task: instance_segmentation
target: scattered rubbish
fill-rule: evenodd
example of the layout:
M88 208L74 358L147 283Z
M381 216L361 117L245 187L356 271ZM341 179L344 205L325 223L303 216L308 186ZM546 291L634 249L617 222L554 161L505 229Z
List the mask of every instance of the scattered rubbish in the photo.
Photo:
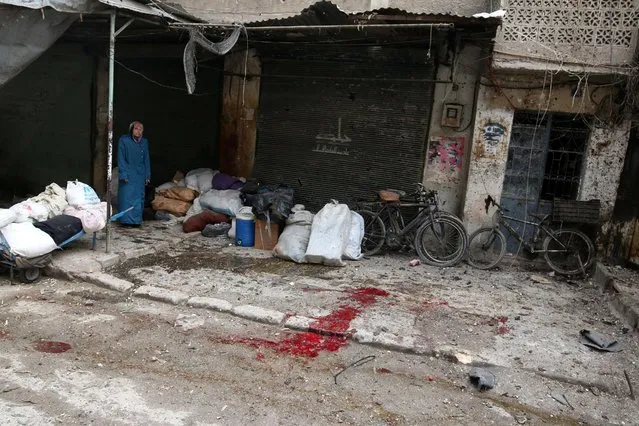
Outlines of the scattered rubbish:
M174 327L178 327L185 331L197 328L203 325L205 321L204 319L200 318L195 314L188 315L180 314L175 321Z
M420 259L413 259L409 262L409 266L414 267L420 265L421 263Z
M470 364L472 361L472 356L467 354L461 353L457 353L456 352L455 357L459 363L466 364Z
M552 395L550 395L552 399L553 399L560 404L564 406L566 406L574 410L574 408L567 399L565 395L563 393L561 396L563 399L563 401L560 399Z
M629 388L631 400L635 400L635 397L633 388L629 375L626 370L624 370L624 374Z
M210 238L226 234L231 228L231 224L227 223L217 223L215 224L207 224L201 232L202 236Z
M584 329L580 331L580 335L584 337L585 340L582 340L582 344L593 348L602 351L613 352L617 352L621 350L621 348L619 344L616 340L610 339L602 334L594 331Z
M542 276L536 275L531 275L530 277L531 281L542 284L551 284L552 282L548 279Z
M41 341L36 343L36 348L39 352L52 353L62 353L67 351L71 349L72 347L70 344L62 342L52 341Z
M515 420L516 420L518 424L525 424L527 421L527 417L524 415L517 415L516 417L515 415Z
M471 383L481 391L491 389L495 387L496 381L495 375L491 372L483 368L474 368L470 371L469 375Z
M94 301L92 300L86 300L84 303L85 306L92 306L94 305Z
M377 357L373 355L369 355L354 362L345 367L333 376L335 384L337 384L337 377L349 368L354 367L360 366L372 361Z

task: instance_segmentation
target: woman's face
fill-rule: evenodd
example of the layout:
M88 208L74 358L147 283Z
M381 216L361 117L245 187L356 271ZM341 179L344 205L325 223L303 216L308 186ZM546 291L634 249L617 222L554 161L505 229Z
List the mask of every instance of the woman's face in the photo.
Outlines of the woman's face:
M144 127L142 124L143 123L135 122L133 126L132 133L135 138L139 138L141 137L143 133Z

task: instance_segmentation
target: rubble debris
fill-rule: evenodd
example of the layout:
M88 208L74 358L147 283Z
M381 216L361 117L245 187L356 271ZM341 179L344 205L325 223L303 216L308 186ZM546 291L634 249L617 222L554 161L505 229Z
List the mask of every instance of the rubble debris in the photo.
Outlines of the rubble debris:
M496 378L494 374L488 370L483 368L474 368L470 371L469 375L471 383L479 390L482 391L494 388L496 382Z
M333 376L335 384L337 384L337 377L349 368L363 365L369 362L374 360L376 357L375 355L371 355L364 357L352 363L345 367Z
M615 340L609 338L598 332L584 329L580 331L580 335L585 339L582 339L582 344L601 351L613 352L617 352L621 350L619 343Z
M174 327L178 327L185 331L186 331L200 327L204 324L205 320L199 317L195 314L188 315L180 314L177 318L174 323Z
M413 259L409 262L409 266L414 267L420 265L421 263L420 259Z

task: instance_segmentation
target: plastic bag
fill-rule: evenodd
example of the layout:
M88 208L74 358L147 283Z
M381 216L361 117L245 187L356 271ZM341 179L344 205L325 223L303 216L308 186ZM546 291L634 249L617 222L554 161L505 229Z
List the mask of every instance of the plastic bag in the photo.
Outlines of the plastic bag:
M8 209L0 209L0 228L2 228L16 221L17 217L16 212L12 210Z
M298 263L304 263L307 249L310 237L313 218L313 214L304 210L297 210L286 220L286 225L276 245L273 250L274 255L280 258L292 261Z
M47 209L48 213L47 218L42 220L50 219L59 215L62 214L67 205L66 193L65 190L55 183L52 183L45 188L45 190L36 196L28 199L29 202L37 203Z
M97 232L106 226L107 216L107 202L103 202L99 204L81 206L79 207L69 206L64 210L64 214L76 217L81 220L84 232L89 233Z
M201 206L204 208L231 216L235 217L243 205L240 198L240 191L236 190L217 190L213 189L199 196Z
M47 254L58 248L52 237L45 232L36 228L31 222L24 222L22 223L12 223L0 230L8 244L13 254L27 258L33 258Z
M201 206L199 197L193 200L193 204L192 205L186 214L187 219L202 212L203 210L202 206Z
M171 181L172 182L167 182L162 184L155 188L155 192L157 193L162 191L165 190L179 186L175 182Z
M212 182L213 178L218 172L217 170L213 170L209 168L199 168L190 171L186 174L185 179L185 186L189 188L197 190L202 193L209 191L212 187Z
M67 184L66 195L68 204L74 206L79 206L89 204L99 204L100 200L96 192L90 186L78 181L68 181Z
M350 211L347 205L335 202L327 204L316 214L313 220L309 242L305 257L306 262L311 263L321 263L331 266L344 266L345 264L342 260L343 253L348 243L351 226L351 216Z
M348 242L343 254L343 259L354 260L359 260L364 256L361 252L361 245L364 235L364 220L361 215L351 210L351 225Z

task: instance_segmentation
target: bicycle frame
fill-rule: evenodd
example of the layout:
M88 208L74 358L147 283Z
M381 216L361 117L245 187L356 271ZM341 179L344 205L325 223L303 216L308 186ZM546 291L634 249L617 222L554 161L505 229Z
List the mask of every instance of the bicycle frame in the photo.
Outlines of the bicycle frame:
M383 219L388 218L391 228L390 230L396 234L399 238L403 238L411 232L417 229L423 223L427 216L432 219L433 215L437 207L431 204L413 203L399 203L383 203L382 207L379 211L375 212L375 216L381 218L383 222L388 223ZM404 217L401 208L415 207L420 209L419 213L407 224L405 224Z
M542 231L545 235L549 236L563 247L563 243L556 238L552 229L544 225L544 221L540 222L533 222L501 214L501 208L498 212L500 216L497 226L502 225L509 231L510 235L514 236L521 244L523 244L526 250L531 253L563 252L566 250L550 250L536 249L535 244L539 239L539 231ZM526 239L505 220L507 220L534 226L537 230L533 239Z

